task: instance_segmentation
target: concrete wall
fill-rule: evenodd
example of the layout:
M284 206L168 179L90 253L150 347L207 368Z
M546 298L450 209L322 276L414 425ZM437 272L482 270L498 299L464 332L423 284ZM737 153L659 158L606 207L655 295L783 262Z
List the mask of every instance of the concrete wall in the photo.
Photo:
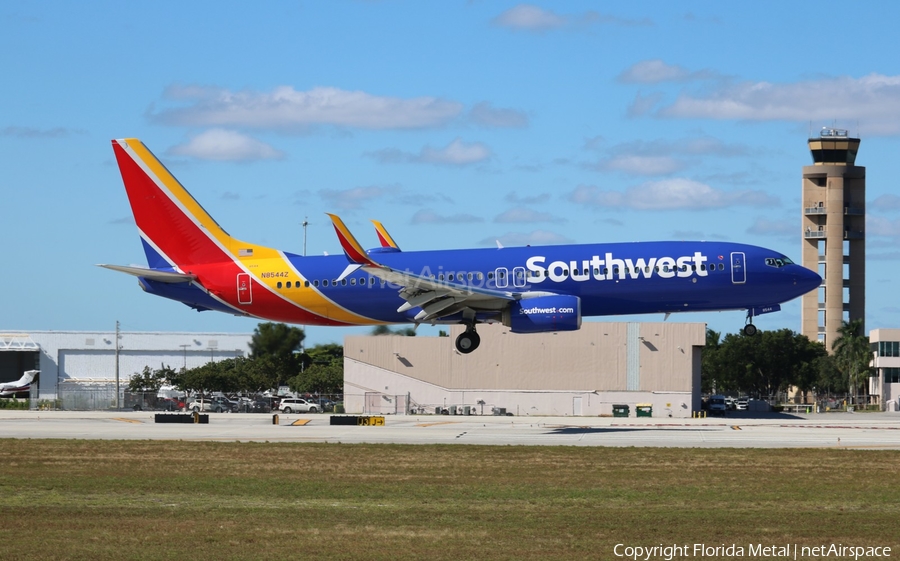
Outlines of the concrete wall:
M533 334L513 334L504 326L480 324L481 346L471 354L463 355L454 350L454 340L463 327L453 326L450 337L351 336L344 339L345 377L344 398L347 412L366 413L365 394L381 394L385 402L408 394L411 407L433 412L436 407L466 406L489 414L492 407L502 407L518 415L592 415L611 414L613 404L630 404L633 417L635 403L652 403L655 416L689 417L692 410L699 410L700 352L705 342L705 324L669 323L601 323L589 322L576 332Z

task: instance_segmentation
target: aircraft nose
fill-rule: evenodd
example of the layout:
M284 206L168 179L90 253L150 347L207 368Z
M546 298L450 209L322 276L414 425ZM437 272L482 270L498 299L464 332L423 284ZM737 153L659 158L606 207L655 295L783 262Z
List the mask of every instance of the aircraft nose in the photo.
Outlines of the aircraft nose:
M802 291L801 294L804 294L819 287L822 282L822 278L817 273L799 265L797 265L797 270L794 276L794 284Z

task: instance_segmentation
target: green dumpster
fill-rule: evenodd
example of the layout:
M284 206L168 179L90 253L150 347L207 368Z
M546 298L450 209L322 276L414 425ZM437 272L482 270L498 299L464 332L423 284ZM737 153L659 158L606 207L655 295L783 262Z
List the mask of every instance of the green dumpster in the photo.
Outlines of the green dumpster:
M636 404L636 417L652 417L652 404Z
M629 417L630 407L626 404L613 404L613 417Z

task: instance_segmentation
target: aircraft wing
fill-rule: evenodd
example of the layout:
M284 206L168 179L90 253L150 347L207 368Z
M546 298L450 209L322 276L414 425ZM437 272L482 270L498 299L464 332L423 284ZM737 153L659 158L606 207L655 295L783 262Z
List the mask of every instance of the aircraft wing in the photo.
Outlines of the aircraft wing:
M401 313L419 306L421 310L414 318L419 322L429 322L456 313L467 308L476 311L500 311L512 301L545 294L545 293L498 290L458 283L440 281L431 277L394 269L375 261L365 251L338 216L329 214L343 249L351 264L343 273L343 277L361 268L371 275L398 286L400 296L406 301L397 311Z
M193 281L197 279L196 275L181 273L164 271L136 266L124 266L104 264L100 264L97 266L139 277L141 277L156 281L167 283L184 283Z

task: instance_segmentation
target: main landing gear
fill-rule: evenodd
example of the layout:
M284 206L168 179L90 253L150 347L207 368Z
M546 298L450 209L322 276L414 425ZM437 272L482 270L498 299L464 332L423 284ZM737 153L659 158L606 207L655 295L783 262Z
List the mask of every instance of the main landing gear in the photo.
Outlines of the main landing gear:
M752 310L748 310L748 316L747 314L746 324L742 330L742 333L746 336L751 337L755 336L758 332L757 328L752 322L753 317Z
M455 343L456 349L463 354L467 354L477 349L480 343L480 338L475 329L474 325L468 325L465 331L458 336Z

